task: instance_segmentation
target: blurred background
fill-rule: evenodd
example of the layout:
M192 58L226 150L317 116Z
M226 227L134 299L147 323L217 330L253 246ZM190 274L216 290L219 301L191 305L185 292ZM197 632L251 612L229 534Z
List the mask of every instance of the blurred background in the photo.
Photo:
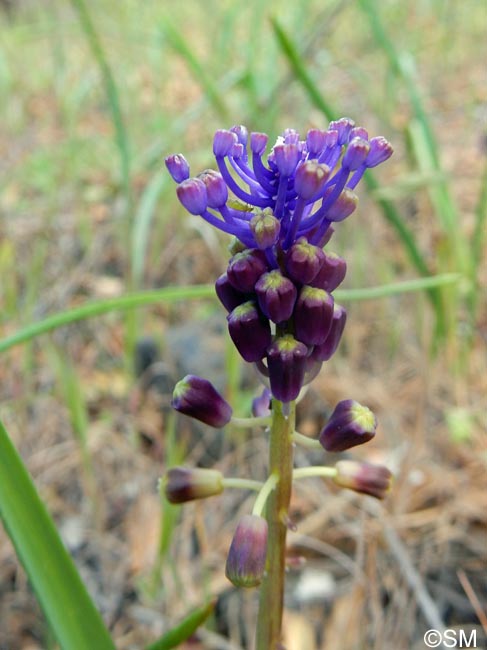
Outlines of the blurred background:
M246 416L258 382L228 344L223 309L202 290L200 297L88 318L15 345L1 343L36 321L92 301L106 301L131 291L213 283L228 261L228 240L182 209L162 159L174 151L186 154L194 174L212 165L212 132L238 124L269 133L271 142L287 126L305 134L308 128L326 128L330 119L346 116L393 143L395 156L361 184L359 209L334 235L332 248L347 259L349 271L343 288L365 288L433 275L456 274L440 288L348 303L348 324L339 351L322 371L298 409L299 430L315 437L336 402L352 397L374 409L381 424L375 441L349 456L387 465L396 474L395 488L384 504L336 489L320 479L299 482L291 506L297 531L289 534L290 555L307 559L288 575L285 620L287 650L424 649L423 633L440 621L448 628L476 631L478 648L487 635L487 505L485 229L487 198L487 12L484 2L437 0L329 0L220 2L3 0L0 4L0 193L1 415L120 649L135 649L155 638L211 595L217 598L216 614L185 648L249 649L255 618L256 592L236 592L223 576L226 554L237 520L253 503L246 493L231 493L181 509L161 504L156 481L174 463L217 467L230 475L265 477L266 443L259 432L214 432L174 416L168 407L174 383L185 373L204 374L231 398L237 415ZM33 650L56 647L4 530L0 532L0 650ZM323 463L323 454L297 451L296 464Z

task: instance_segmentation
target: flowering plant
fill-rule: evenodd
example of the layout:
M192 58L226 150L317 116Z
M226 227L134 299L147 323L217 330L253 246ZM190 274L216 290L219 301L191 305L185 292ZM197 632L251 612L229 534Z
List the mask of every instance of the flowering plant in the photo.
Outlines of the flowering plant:
M264 484L248 479L226 478L212 470L170 469L164 480L167 499L178 502L220 494L225 487L240 487L260 491L252 512L240 521L228 555L226 575L237 586L256 586L262 582L257 630L257 650L277 649L280 643L284 580L286 528L293 480L307 476L325 476L333 479L338 485L382 498L390 487L391 473L385 468L352 461L341 461L334 467L312 467L293 470L293 442L321 446L328 451L342 451L371 440L376 431L376 418L370 410L352 399L339 402L316 442L295 432L295 406L303 386L311 381L337 348L345 326L346 309L334 301L333 292L346 276L346 261L325 248L333 235L335 225L353 214L359 200L354 190L367 169L378 165L392 156L392 147L384 137L369 138L367 131L346 117L330 123L327 130L310 129L303 141L295 130L287 129L278 139L263 162L269 136L263 133L250 133L242 126L217 131L212 144L218 170L207 170L191 179L189 165L181 153L167 157L166 166L177 185L177 197L188 211L234 237L230 248L232 255L226 272L215 281L216 294L227 312L228 331L243 360L254 363L266 388L253 404L253 418L234 418L230 406L207 379L187 375L174 389L173 408L217 428L229 424L270 426L269 476Z

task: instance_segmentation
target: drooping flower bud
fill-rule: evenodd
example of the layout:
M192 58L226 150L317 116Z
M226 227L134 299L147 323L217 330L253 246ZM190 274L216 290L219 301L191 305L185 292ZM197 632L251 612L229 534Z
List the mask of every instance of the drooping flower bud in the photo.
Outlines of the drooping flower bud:
M194 375L187 375L177 383L174 389L171 405L175 410L198 420L213 427L218 428L225 426L230 421L232 414L232 408L208 380Z
M345 308L335 302L331 326L327 337L323 343L314 347L311 356L313 360L325 362L332 357L337 348L339 343L346 323L346 318L347 316Z
M252 405L251 410L253 417L265 417L270 415L271 411L271 404L272 394L268 388L264 388L261 394L252 400Z
M324 261L324 252L319 248L309 243L305 237L300 237L295 244L293 244L287 253L285 261L286 270L291 279L302 284L309 284L316 276Z
M266 520L262 517L255 515L246 515L241 518L234 535L227 558L225 573L227 578L237 587L254 587L259 585L263 576L266 562L268 527Z
M333 252L327 252L323 263L315 278L309 283L311 286L320 288L330 293L338 287L345 278L347 267L345 260Z
M393 155L393 149L390 143L382 136L371 138L370 143L370 150L366 160L367 167L372 168L384 162Z
M228 279L227 274L225 273L219 277L215 283L215 289L217 296L222 304L228 312L232 311L233 309L247 300L247 298L245 294L235 289Z
M175 182L180 183L183 181L188 179L190 174L190 170L188 162L182 154L175 154L165 158L166 167L171 176Z
M198 178L200 178L206 186L208 207L219 209L226 204L228 197L228 188L221 174L214 170L208 169L198 175Z
M228 130L217 130L215 133L213 143L213 152L216 157L223 157L229 154L232 149L234 144L238 142L238 139L236 134Z
M327 211L326 217L329 221L336 222L342 221L353 213L358 204L358 197L350 188L345 188L337 199ZM325 198L326 200L326 193Z
M300 165L296 171L294 182L294 188L297 194L305 200L310 199L318 193L325 183L329 176L331 171L327 165L321 164L316 161L309 160Z
M392 483L392 474L386 467L350 460L338 461L335 466L337 473L333 479L336 484L342 487L348 488L360 493L368 494L382 500L391 489Z
M185 180L179 184L176 190L179 199L181 203L185 208L189 212L194 215L201 215L206 209L208 204L207 199L206 187L202 180L198 178L192 178Z
M284 336L277 338L268 350L267 361L271 391L273 396L278 400L285 403L289 402L297 398L302 387L306 368L306 361L308 353L308 348L301 342L297 340L292 335L288 334Z
M178 504L205 498L222 493L224 488L222 481L223 475L217 470L199 468L173 467L167 471L163 479L163 483L165 495L169 502Z
M353 400L343 400L337 404L330 418L320 434L319 439L322 446L329 452L339 452L367 442L373 438L375 434L377 425L376 417L370 409Z
M254 236L254 238L259 249L265 249L273 246L278 240L280 231L281 223L273 214L271 208L266 208L262 211L257 212L250 222L250 228Z
M294 314L295 335L298 340L308 345L320 345L325 341L330 331L334 312L334 301L332 296L322 289L305 285L301 290L295 307Z
M237 349L245 361L252 362L259 361L264 357L272 339L269 321L260 313L253 301L247 301L234 309L227 317L229 333Z
M265 254L261 251L257 249L245 249L245 250L233 256L229 262L227 270L227 275L230 282L236 289L245 293L252 292L257 281L260 277L267 269L267 264Z
M255 291L257 295L260 308L265 315L275 323L280 323L290 318L292 314L297 295L297 291L292 281L288 277L283 276L279 270L274 270L262 275L257 282L255 286Z

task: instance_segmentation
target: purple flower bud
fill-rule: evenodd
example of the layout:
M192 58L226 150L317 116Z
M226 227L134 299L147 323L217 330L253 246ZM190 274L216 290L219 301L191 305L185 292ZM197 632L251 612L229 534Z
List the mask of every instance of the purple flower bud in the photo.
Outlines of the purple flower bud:
M280 323L287 320L291 317L296 300L297 292L296 288L290 279L282 275L278 269L261 275L255 286L255 291L257 295L260 308L267 317L275 323Z
M326 134L324 131L316 129L312 129L307 132L306 143L310 158L316 158L322 151L326 145Z
M176 190L178 198L187 211L194 215L200 215L207 209L207 198L206 187L202 180L198 178L191 178L193 179L188 179L179 184Z
M390 490L392 485L392 474L388 469L382 466L348 460L337 462L336 467L337 473L333 480L339 486L351 489L360 493L368 494L382 500Z
M263 154L267 145L268 139L268 135L264 133L256 132L252 132L250 138L250 143L251 151L259 156Z
M252 362L259 361L264 357L272 339L269 321L259 313L255 304L253 301L247 301L233 310L227 317L229 333L237 349L245 361Z
M274 161L280 174L287 177L292 175L300 158L300 152L298 144L279 144L273 147Z
M227 274L225 273L218 278L215 284L215 289L217 296L222 304L228 312L232 311L233 309L247 300L246 295L235 289L233 285L229 282Z
M297 194L306 201L316 195L324 185L330 174L330 168L326 165L311 160L303 163L297 168L294 181L294 188Z
M369 137L368 133L366 129L362 127L355 127L353 128L352 128L349 134L349 141L351 141L356 137L360 138L364 140L368 141Z
M344 188L340 195L328 210L325 217L330 221L337 222L341 221L351 215L358 205L358 197L350 188ZM324 198L326 199L326 193Z
M202 180L205 185L207 194L207 203L210 208L220 208L226 204L228 197L228 188L221 174L214 170L208 169L199 174L198 178Z
M237 587L254 587L259 585L264 574L267 551L268 526L265 519L256 515L246 515L241 518L234 535L227 558L225 573L227 578Z
M229 155L230 155L236 159L237 159L243 156L244 152L244 148L242 144L240 143L235 143L232 148Z
M326 147L330 149L336 147L338 143L339 134L338 130L333 129L329 128L325 133L325 141Z
M272 394L268 388L264 388L261 394L252 400L252 405L251 410L253 417L265 417L271 415L271 404Z
M339 452L367 442L373 438L375 434L377 425L376 417L370 409L353 400L343 400L337 404L330 418L320 434L319 439L321 444L327 452Z
M253 291L255 284L260 277L267 269L267 264L265 255L262 251L255 249L248 249L236 254L230 261L227 270L228 279L235 288L245 293L249 293Z
M163 483L165 495L168 501L175 504L179 504L220 494L223 492L224 487L222 483L223 476L219 471L215 470L199 468L175 467L168 470L163 479Z
M233 145L239 141L236 134L228 130L217 130L214 136L213 145L213 152L216 157L223 157L228 155L232 149Z
M327 361L335 353L341 338L346 322L346 318L347 316L345 308L335 302L331 327L327 337L323 343L314 347L311 356L312 359L318 361Z
M296 130L291 128L286 128L288 129L285 129L282 135L285 144L299 144L299 134Z
M336 121L330 122L328 129L330 131L334 130L338 132L338 144L342 145L346 143L348 140L351 129L355 126L355 122L349 118L344 117Z
M258 247L261 249L265 249L273 246L278 240L281 225L279 220L274 216L270 208L265 208L263 211L257 212L250 222L250 228L253 234Z
M323 263L318 273L310 283L311 286L320 288L330 293L338 287L345 278L347 267L345 260L333 252L327 252Z
M248 132L247 128L243 125L235 125L229 130L232 132L236 134L238 141L244 148L247 146L248 136Z
M165 158L165 162L167 169L174 181L180 183L188 179L190 174L190 170L188 162L182 154L175 154Z
M382 163L392 156L393 152L392 145L382 136L371 138L370 143L370 150L366 160L367 167L372 168Z
M304 284L310 283L316 276L324 261L325 254L320 248L309 243L305 237L301 237L293 245L286 254L285 262L286 270L292 280Z
M208 380L194 375L187 375L177 383L174 389L171 405L175 410L205 423L213 427L218 428L225 426L230 420L232 416L232 408Z
M306 367L306 362L308 351L306 345L294 339L292 335L288 334L284 336L277 338L268 350L267 357L267 361L271 391L274 398L284 403L289 402L297 398L303 384Z
M365 162L370 150L370 145L368 141L358 137L351 140L344 155L342 164L344 168L353 171L357 169Z
M325 341L330 331L333 317L334 307L334 301L332 296L324 290L309 286L304 286L301 290L294 311L294 315L295 335L298 340L308 345L319 345Z

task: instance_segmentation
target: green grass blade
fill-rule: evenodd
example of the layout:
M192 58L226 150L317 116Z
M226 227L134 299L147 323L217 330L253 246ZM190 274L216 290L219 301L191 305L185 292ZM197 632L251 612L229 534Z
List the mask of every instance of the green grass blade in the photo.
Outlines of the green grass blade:
M124 296L101 301L91 302L76 308L58 313L30 325L0 340L0 353L63 326L114 311L122 311L157 303L164 303L168 304L179 301L216 297L213 285L194 285L196 286L168 287L157 290L131 293ZM334 293L339 300L346 301L363 300L382 296L387 296L408 291L430 290L437 287L457 282L461 274L450 273L409 281L375 287L349 290L338 290Z
M99 68L112 118L115 134L116 143L119 151L122 183L129 212L132 205L132 196L130 178L130 163L131 159L129 141L123 117L116 83L96 29L92 20L85 0L70 0L77 13L88 44Z
M212 613L215 607L216 601L212 601L204 606L195 610L190 614L177 626L167 633L157 641L147 646L145 650L170 650L178 646L190 637L205 621Z
M8 534L25 569L50 626L63 650L114 650L115 646L99 614L90 598L71 558L61 541L52 520L43 504L23 463L1 422L0 423L0 515Z
M181 34L167 20L161 29L169 44L186 62L194 78L201 86L207 95L208 99L222 119L228 119L228 109L220 94L217 86L205 67L194 54L191 48Z

